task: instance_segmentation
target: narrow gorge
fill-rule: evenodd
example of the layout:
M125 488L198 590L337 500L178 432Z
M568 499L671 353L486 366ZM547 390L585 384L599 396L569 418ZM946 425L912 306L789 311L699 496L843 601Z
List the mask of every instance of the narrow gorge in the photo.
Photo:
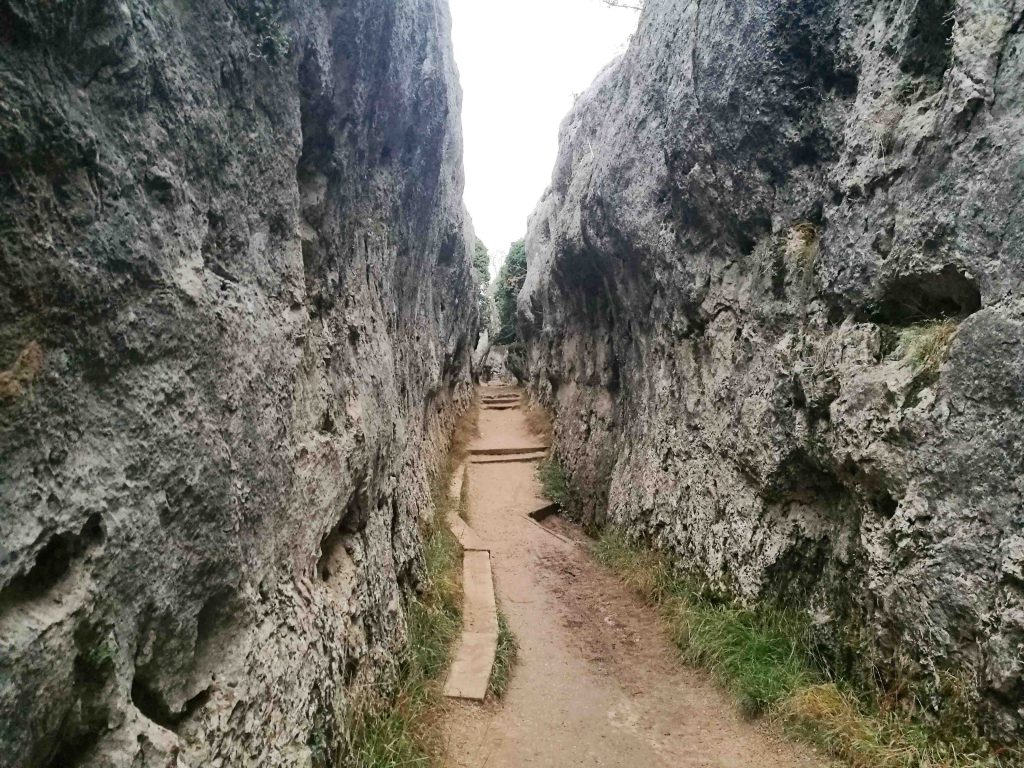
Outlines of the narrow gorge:
M937 718L966 701L991 739L1015 745L1024 737L1024 220L1024 6L1014 1L921 0L866 2L685 2L648 0L627 53L604 70L563 123L554 180L528 225L528 274L517 305L532 392L556 413L555 442L576 513L594 527L613 525L656 547L713 591L746 602L779 601L808 615L827 665L892 691L916 691Z
M1024 756L1024 0L524 0L487 7L532 23L538 40L520 39L513 26L482 27L475 0L329 0L0 0L0 768L397 768L401 766L671 768L1018 768ZM521 178L487 179L496 217L477 215L472 149L497 136L509 168L544 155L525 137L544 109L564 101L555 172L515 211ZM535 63L553 52L575 72L582 44L600 38L620 51L585 92L553 97ZM457 54L469 105L475 84L497 92L532 77L536 100L464 115ZM753 668L765 692L745 699L726 654ZM809 690L818 712L797 722L787 705ZM508 248L477 233L506 227L517 239Z

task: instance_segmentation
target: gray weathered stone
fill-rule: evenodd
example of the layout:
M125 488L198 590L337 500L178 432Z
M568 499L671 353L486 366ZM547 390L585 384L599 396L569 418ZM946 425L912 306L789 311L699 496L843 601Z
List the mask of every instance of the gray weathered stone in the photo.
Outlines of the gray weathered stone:
M673 552L678 564L748 600L780 595L810 611L829 647L856 641L858 666L874 665L885 680L908 674L936 690L945 674L959 676L979 695L988 734L1007 741L1024 738L1024 595L1020 539L1024 521L1024 141L1024 7L1019 0L933 0L846 2L649 0L628 51L601 74L563 124L555 175L528 228L529 275L518 302L533 389L557 410L556 442L583 513L601 522L609 519ZM918 362L910 343L925 322L938 347L938 371ZM945 354L941 332L956 332Z
M271 0L37 2L0 0L0 482L0 766L321 766L338 750L357 691L388 682L405 636L402 595L417 584L421 561L417 522L432 514L427 486L457 412L467 401L477 298L466 243L473 241L462 205L460 103L445 0L340 0L323 3Z

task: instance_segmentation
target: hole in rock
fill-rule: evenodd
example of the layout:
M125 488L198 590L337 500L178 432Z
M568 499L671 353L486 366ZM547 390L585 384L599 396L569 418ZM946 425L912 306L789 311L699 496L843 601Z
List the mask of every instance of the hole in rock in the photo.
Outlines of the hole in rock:
M76 627L74 633L75 657L73 663L73 704L63 717L58 734L53 737L48 747L53 755L46 764L48 768L74 768L88 763L95 745L109 729L110 710L107 703L110 685L114 676L117 649L107 626L86 621Z
M952 37L954 22L954 0L917 0L914 6L903 48L900 66L903 72L916 77L926 77L938 86L951 61L952 49Z
M458 240L458 234L454 231L450 231L446 235L442 243L438 258L438 263L444 265L451 263L457 250Z
M15 577L3 591L0 605L41 597L59 584L69 572L74 561L81 556L91 547L101 545L104 539L100 515L96 513L91 515L78 533L65 532L53 536L37 554L31 568L26 572Z
M178 725L178 717L172 714L168 706L161 696L149 687L145 681L137 676L133 680L131 690L131 701L140 712L148 719L167 729L172 730Z
M196 617L196 650L195 654L197 661L201 663L215 650L219 640L231 626L236 610L241 607L235 605L234 594L229 590L223 590L214 595L203 606Z
M881 515L887 519L891 519L896 513L898 506L898 501L893 498L888 492L883 492L874 499L874 507Z
M212 695L212 688L207 687L186 701L181 710L176 712L171 710L161 695L149 687L147 683L139 677L135 677L132 682L131 693L131 700L138 710L147 718L166 729L174 731L187 719L206 704Z
M980 291L975 281L948 265L941 272L911 275L899 278L890 284L873 314L876 322L892 325L903 326L933 320L955 317L966 317L981 308Z
M781 596L784 603L799 605L805 603L808 597L814 590L827 567L831 548L829 538L817 539L798 539L775 560L765 571L765 581L772 585L772 592Z
M322 415L318 429L321 433L332 434L335 432L335 423L330 411L325 411Z
M807 405L806 395L800 381L794 377L793 384L792 404L795 409L804 409Z
M345 513L335 527L321 540L319 557L316 568L317 573L322 581L328 581L337 574L350 570L352 562L345 544L351 535L365 528L368 521L369 500L366 490L360 484L348 502Z
M793 501L811 505L819 504L824 507L835 507L837 501L847 498L847 491L835 473L823 466L802 450L798 450L785 460L768 479L762 491L762 498L771 503L781 503Z
M827 75L824 81L827 89L835 93L841 97L850 98L856 96L859 88L859 77L857 72L848 70L834 70Z

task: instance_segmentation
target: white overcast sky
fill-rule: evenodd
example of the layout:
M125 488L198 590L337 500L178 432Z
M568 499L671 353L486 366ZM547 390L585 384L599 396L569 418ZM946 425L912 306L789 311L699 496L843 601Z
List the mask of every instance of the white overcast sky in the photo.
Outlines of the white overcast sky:
M478 236L494 254L505 254L510 243L526 234L526 221L550 181L556 156L558 126L573 104L574 95L585 90L607 62L623 51L639 20L637 11L609 8L599 0L450 0L454 46L463 92L463 122L466 180L465 200Z

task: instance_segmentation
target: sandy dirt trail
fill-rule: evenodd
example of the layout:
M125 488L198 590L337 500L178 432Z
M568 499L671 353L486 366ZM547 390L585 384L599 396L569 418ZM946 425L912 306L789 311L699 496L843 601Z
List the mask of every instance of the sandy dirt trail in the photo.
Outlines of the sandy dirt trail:
M598 766L640 768L814 768L827 764L812 752L778 739L741 717L726 696L702 673L683 666L655 612L592 559L583 535L567 523L546 521L544 527L528 519L525 514L544 505L532 462L469 465L469 523L490 544L498 600L520 644L519 658L505 698L480 705L452 701L444 718L448 766L464 768L497 768ZM516 447L536 444L539 439L528 431L522 410L480 410L480 437L472 447Z

